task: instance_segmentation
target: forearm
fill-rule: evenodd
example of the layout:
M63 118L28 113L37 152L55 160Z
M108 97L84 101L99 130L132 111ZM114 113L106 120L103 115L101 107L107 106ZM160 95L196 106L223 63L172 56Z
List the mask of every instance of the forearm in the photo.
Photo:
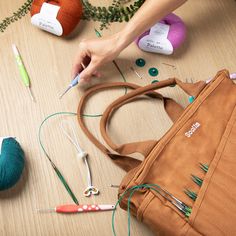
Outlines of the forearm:
M147 30L157 22L170 13L179 7L187 1L188 0L146 0L145 2L132 18L127 24L123 30L117 34L118 40L118 50L121 51L125 48L132 42L141 34L145 31Z
M98 68L102 65L115 59L124 48L125 48L132 42L142 33L148 29L164 17L176 9L188 0L146 0L142 6L136 13L133 17L126 25L122 31L111 36L90 40L86 40L80 43L78 53L74 61L72 69L72 80L79 72L80 74L81 81L87 81L94 75L99 76ZM86 68L85 67L84 71L81 64L85 64ZM88 64L88 58L90 62Z

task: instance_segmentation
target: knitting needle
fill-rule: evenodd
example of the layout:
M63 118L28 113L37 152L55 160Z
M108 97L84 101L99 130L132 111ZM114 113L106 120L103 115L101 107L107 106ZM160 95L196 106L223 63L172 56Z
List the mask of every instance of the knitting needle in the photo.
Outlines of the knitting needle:
M131 66L130 69L141 79L143 79L141 75Z
M31 100L35 102L35 100L32 93L30 85L30 79L26 69L24 65L20 54L18 49L17 48L15 44L12 44L12 47L13 51L18 67L21 77L22 80L24 84L28 89L31 99Z
M115 205L104 205L92 204L94 205L86 204L78 205L72 204L68 204L70 205L61 205L54 208L44 209L37 209L37 212L43 213L50 212L63 213L68 214L72 213L93 212L104 211L115 210Z
M184 215L188 217L191 213L191 208L189 207L184 203L177 198L175 197L166 190L162 188L160 188L159 194L164 197L164 198L170 202L180 210Z

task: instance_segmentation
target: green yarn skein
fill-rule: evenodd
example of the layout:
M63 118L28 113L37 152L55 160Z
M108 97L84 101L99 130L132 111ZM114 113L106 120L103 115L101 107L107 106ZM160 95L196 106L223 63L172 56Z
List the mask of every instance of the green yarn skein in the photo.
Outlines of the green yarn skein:
M0 138L4 140L2 140L2 144L0 148L0 191L5 190L10 188L16 184L20 178L24 168L25 162L24 157L24 153L20 145L14 138L10 137L8 138Z

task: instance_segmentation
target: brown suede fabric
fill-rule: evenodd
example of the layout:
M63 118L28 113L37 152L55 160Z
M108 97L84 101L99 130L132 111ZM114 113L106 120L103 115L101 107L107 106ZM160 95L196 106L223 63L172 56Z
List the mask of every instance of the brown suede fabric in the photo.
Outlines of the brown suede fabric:
M203 81L193 84L187 84L175 79L170 79L154 84L142 87L127 83L115 83L100 85L89 90L81 100L78 110L78 120L84 132L92 142L118 165L127 171L129 171L122 181L119 190L119 197L127 189L136 185L145 184L158 184L192 208L192 212L189 218L185 217L179 210L161 196L151 190L145 189L136 191L131 199L131 213L146 224L156 233L163 235L236 235L236 108L236 85L230 80L228 71L222 69L208 85ZM156 98L162 99L166 110L171 119L175 122L169 131L159 140L131 143L118 146L108 137L106 130L107 122L114 111L124 104L133 100L143 94ZM85 100L93 93L100 89L124 86L135 89L111 103L104 113L101 120L101 132L104 139L113 152L109 150L94 137L84 124L82 114ZM182 108L173 100L162 96L153 91L177 83L187 94L195 96L195 101L186 108ZM195 202L185 195L184 189L190 189L196 192L198 196ZM191 180L191 173L203 178L203 185L200 187ZM126 156L135 152L142 153L145 158L142 162L128 156ZM199 167L199 163L209 164L209 170L205 174ZM128 195L123 198L120 205L123 209L127 209ZM191 129L195 123L199 124L197 128Z

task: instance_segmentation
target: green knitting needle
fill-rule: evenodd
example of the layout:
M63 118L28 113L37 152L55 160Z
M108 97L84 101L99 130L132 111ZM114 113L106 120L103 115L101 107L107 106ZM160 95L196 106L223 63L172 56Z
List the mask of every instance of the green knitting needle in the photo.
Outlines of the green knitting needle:
M28 89L30 96L33 102L34 101L35 103L35 100L33 96L32 92L30 88L30 80L28 74L24 65L22 59L18 50L15 44L12 44L13 53L14 53L16 61L21 77L22 80L24 84Z

